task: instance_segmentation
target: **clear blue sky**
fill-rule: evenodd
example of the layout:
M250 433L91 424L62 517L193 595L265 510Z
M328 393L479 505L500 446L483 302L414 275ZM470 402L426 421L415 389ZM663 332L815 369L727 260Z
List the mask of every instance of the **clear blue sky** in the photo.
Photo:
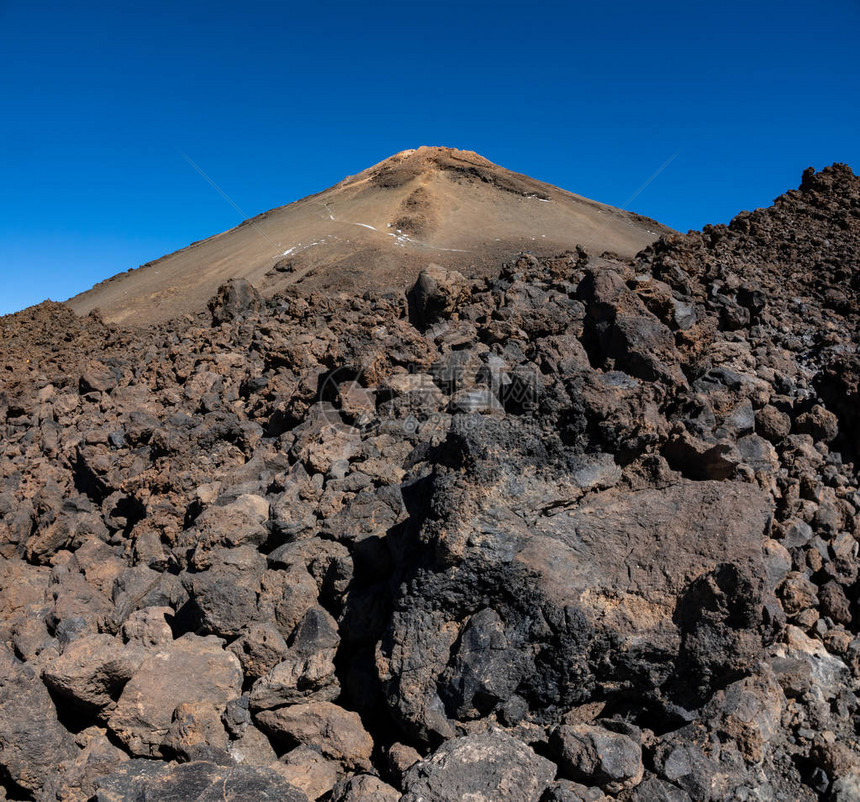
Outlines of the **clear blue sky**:
M802 169L844 160L860 172L860 2L854 0L727 2L506 3L502 2L367 3L157 2L51 2L0 0L0 314L49 298L62 300L102 279L240 223L241 217L182 158L184 151L250 216L317 191L402 149L429 143L475 150L499 164L607 203L621 205L673 154L673 161L629 206L680 230L728 220L741 209L767 205L780 192L798 185Z

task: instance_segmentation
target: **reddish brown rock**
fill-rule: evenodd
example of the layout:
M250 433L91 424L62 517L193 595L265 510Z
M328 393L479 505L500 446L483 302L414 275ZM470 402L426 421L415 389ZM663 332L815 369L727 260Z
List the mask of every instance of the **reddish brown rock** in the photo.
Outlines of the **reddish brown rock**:
M305 744L320 749L325 756L340 762L348 769L368 769L374 741L364 728L358 715L329 702L321 701L262 711L255 716L260 725L272 738L280 741Z
M163 754L164 741L173 720L174 712L179 704L206 703L221 711L228 701L241 693L242 675L238 659L231 653L223 649L223 641L212 636L203 638L192 635L186 635L166 646L151 650L144 661L126 685L108 720L109 729L133 755L158 756Z

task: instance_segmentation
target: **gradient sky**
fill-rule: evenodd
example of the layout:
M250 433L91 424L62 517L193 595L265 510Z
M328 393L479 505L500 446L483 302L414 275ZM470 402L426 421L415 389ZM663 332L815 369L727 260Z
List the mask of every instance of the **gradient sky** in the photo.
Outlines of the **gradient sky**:
M240 223L242 217L183 159L183 152L202 168L248 217L320 190L400 150L425 144L474 149L494 162L606 203L625 206L681 230L727 221L739 211L767 205L780 193L799 184L802 169L843 160L860 172L860 1L803 2L643 3L470 2L280 3L245 2L47 3L0 0L0 315L46 299L63 300L98 281ZM630 201L650 176L672 156L671 164Z

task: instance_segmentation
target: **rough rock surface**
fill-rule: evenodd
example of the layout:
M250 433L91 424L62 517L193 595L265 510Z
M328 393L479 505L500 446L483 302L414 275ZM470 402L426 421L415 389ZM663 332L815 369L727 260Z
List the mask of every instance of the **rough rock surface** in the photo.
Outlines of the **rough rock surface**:
M576 251L545 259L527 253L485 278L463 278L427 264L419 284L352 295L304 295L300 285L269 299L236 282L223 288L206 312L143 329L123 329L50 302L0 320L0 783L9 799L473 799L595 800L854 799L860 786L860 607L860 425L860 181L844 166L834 164L762 209L689 235L665 237L632 259Z
M519 740L503 733L486 733L451 739L426 759L415 764L405 775L403 802L444 802L455 799L468 799L477 802L537 802L557 772L553 762L539 756Z

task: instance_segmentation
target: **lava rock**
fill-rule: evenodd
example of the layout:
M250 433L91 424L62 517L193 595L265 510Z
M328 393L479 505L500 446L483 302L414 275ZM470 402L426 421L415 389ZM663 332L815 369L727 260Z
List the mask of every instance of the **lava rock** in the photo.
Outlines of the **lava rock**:
M307 802L307 797L272 769L254 766L219 766L205 761L193 762L175 766L135 760L126 764L118 771L96 781L98 789L95 798L97 802L123 802L130 799L181 799L199 802L249 802L254 799L263 802Z
M243 678L238 659L230 652L223 650L223 641L213 636L201 637L188 633L165 647L152 650L124 688L115 708L109 715L108 722L109 729L134 756L158 756L163 754L163 743L173 719L174 712L178 704L209 703L222 712L228 701L240 695Z
M78 750L72 737L58 722L56 709L47 690L32 668L19 661L5 645L0 644L0 767L20 787L35 794L49 781L61 761L75 758Z
M493 732L450 739L427 758L415 764L405 775L403 802L447 802L454 799L469 799L475 802L538 802L556 773L556 765L539 756L525 744L501 732Z
M588 785L600 785L604 790L616 793L633 787L639 783L643 776L642 752L639 744L626 735L610 731L598 726L582 724L578 725L562 725L553 730L550 739L550 748L557 757L562 770L572 779Z
M255 716L262 729L274 739L289 743L299 743L313 746L321 750L322 754L334 760L342 762L347 769L368 769L373 748L373 740L364 728L358 715L327 701L316 701L270 710L263 710Z

